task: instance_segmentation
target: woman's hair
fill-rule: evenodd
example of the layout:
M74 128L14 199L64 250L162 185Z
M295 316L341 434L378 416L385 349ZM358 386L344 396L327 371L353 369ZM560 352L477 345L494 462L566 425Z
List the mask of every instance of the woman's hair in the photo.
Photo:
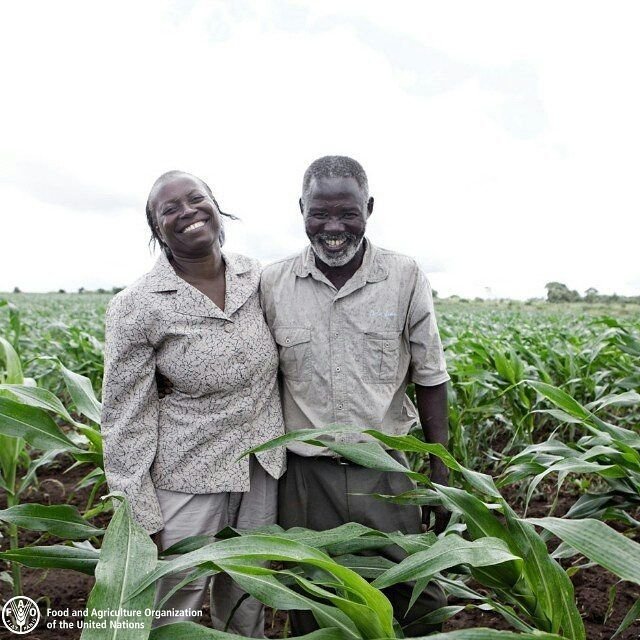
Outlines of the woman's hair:
M155 218L154 212L151 205L151 196L158 185L168 179L181 175L185 175L193 177L201 183L207 193L211 198L216 206L220 214L233 220L238 220L238 216L224 212L219 205L208 184L198 177L183 171L177 170L171 170L161 175L154 183L149 193L146 205L146 218L151 231L150 245L155 246L157 242L168 257L171 255L170 249L164 242L159 234ZM225 239L224 227L221 225L219 237L221 247L224 243Z

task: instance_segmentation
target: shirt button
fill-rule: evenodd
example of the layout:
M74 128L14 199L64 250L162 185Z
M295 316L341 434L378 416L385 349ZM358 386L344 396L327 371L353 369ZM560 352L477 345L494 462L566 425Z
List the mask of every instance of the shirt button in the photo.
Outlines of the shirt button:
M338 409L341 410L343 409L343 404L341 403L340 402L337 406Z
M340 372L341 370L341 369L338 365L335 369L336 372Z
M226 325L225 323L224 330L228 333L230 333L234 331L234 325L231 323L227 323Z
M387 342L385 342L384 345L385 348L388 348L389 347L389 343Z
M335 338L338 338L339 337L339 333L337 332L335 332L334 335Z
M285 337L285 343L289 344L291 341L291 339L287 337L286 339Z

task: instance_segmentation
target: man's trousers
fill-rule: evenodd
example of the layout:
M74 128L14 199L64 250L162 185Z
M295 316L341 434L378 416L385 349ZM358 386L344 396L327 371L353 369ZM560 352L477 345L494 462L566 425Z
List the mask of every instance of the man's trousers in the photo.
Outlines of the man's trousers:
M286 475L280 480L279 497L279 524L286 529L298 526L320 531L330 529L349 522L355 522L385 532L399 531L406 534L422 533L422 521L420 507L394 504L364 494L396 495L415 488L414 482L403 473L377 471L351 463L344 463L326 456L304 457L288 453ZM447 604L445 596L438 584L430 583L405 617L412 591L412 584L398 584L383 590L393 605L395 617L405 629L405 636L424 636L439 628L420 623L410 626L411 622ZM305 634L318 628L310 611L290 611L293 636ZM377 552L397 563L407 555L399 546L392 545ZM392 456L407 467L406 457L402 453L391 451Z

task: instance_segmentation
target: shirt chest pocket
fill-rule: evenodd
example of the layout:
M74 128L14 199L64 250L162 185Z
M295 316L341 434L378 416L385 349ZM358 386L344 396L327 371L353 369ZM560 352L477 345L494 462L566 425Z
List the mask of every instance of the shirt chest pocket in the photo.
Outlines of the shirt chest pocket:
M294 328L280 327L274 329L274 336L275 340L278 345L279 357L279 367L284 377L291 380L302 381L308 381L311 377L311 329L305 328Z
M365 331L363 338L363 378L365 382L374 383L384 383L396 381L399 364L400 342L401 331Z

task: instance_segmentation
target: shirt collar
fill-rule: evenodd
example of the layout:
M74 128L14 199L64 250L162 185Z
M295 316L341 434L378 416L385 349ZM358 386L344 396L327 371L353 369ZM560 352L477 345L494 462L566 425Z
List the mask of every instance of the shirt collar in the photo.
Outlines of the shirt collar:
M149 273L149 290L153 292L175 291L181 288L183 281L176 273L169 261L164 251L161 251L152 269ZM227 254L223 252L222 256L226 266L227 273L233 275L239 275L245 273L251 269L251 264L249 260L243 256L234 254Z
M388 278L388 270L381 252L371 241L366 238L364 238L365 250L362 264L352 278L361 277L367 282L378 282ZM299 277L304 277L311 275L317 278L322 275L315 263L315 253L309 244L296 259L294 266L294 273Z

